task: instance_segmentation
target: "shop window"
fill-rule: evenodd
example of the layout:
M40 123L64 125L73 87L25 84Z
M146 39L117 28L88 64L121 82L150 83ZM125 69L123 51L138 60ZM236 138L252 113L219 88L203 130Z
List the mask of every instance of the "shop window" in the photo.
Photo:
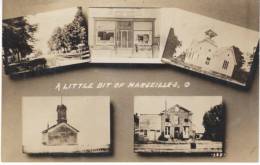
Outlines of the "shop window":
M113 32L99 31L98 34L99 40L104 41L114 41L114 33Z
M96 28L95 26L96 32L96 44L99 45L114 45L115 43L115 26L116 26L114 21L96 21Z
M135 31L134 34L135 45L144 46L151 46L152 44L152 31Z

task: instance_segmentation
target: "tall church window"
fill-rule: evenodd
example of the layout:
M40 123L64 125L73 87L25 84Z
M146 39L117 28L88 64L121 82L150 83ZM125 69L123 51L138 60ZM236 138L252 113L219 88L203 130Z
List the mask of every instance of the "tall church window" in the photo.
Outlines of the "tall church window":
M206 60L205 64L207 65L211 64L210 63L211 58L207 57Z
M228 61L224 60L223 64L222 69L227 70L229 63Z

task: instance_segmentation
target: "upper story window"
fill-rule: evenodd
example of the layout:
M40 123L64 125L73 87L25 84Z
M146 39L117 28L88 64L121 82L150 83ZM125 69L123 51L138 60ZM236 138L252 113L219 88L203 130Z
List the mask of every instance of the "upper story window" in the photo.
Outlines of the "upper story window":
M147 130L144 130L144 136L147 136Z
M222 69L227 70L229 63L228 61L224 60L223 64Z
M179 124L179 116L175 115L174 118L173 124L174 123L175 124Z

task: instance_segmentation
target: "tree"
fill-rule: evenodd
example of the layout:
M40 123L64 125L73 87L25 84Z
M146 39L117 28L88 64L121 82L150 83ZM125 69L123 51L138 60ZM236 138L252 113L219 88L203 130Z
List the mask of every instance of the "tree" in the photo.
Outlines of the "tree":
M237 68L240 69L243 65L245 62L245 60L243 56L243 52L238 48L239 47L233 46L234 52L236 58L237 64Z
M63 31L61 27L57 27L54 31L52 36L51 37L48 42L48 45L51 51L59 51L65 48L65 41Z
M19 63L21 59L22 58L31 53L32 53L34 48L32 44L35 42L34 34L37 30L37 25L30 25L24 17L17 17L19 18L4 20L2 25L3 29L3 49L4 53L3 54L5 61L5 65L8 65L8 56L11 56L16 55Z
M205 129L204 136L203 134L203 139L217 141L222 141L224 140L225 130L225 109L223 104L221 104L213 107L207 112L204 114L203 121L203 125Z
M48 43L51 51L58 51L62 50L63 52L67 52L73 50L77 50L79 44L84 44L86 48L88 44L87 41L88 40L87 33L87 23L81 8L79 7L72 22L66 25L62 28L58 27L60 28L55 29L55 30Z
M166 43L165 49L163 53L163 58L171 59L176 52L177 48L182 46L182 43L175 34L174 31L174 30L172 27L169 32L168 37Z
M139 125L139 117L137 112L135 115L134 113L134 125L135 129L138 129Z

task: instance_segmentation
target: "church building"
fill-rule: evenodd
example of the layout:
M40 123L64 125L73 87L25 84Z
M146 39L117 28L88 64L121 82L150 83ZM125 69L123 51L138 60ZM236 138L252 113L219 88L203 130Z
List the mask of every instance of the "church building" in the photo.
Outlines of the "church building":
M205 32L206 37L201 40L193 40L190 46L187 50L186 52L185 63L192 65L195 67L199 67L202 70L218 73L231 78L236 68L238 59L239 59L239 54L235 51L235 47L234 46L226 47L219 47L216 43L213 38L217 36L217 33L216 33L211 29Z
M67 123L67 115L66 113L67 109L65 105L62 104L57 106L57 124L54 125L50 127L48 126L46 127L48 128L43 131L42 132L42 144L45 145L49 146L68 145L77 145L77 139L78 133L79 131L75 128Z

